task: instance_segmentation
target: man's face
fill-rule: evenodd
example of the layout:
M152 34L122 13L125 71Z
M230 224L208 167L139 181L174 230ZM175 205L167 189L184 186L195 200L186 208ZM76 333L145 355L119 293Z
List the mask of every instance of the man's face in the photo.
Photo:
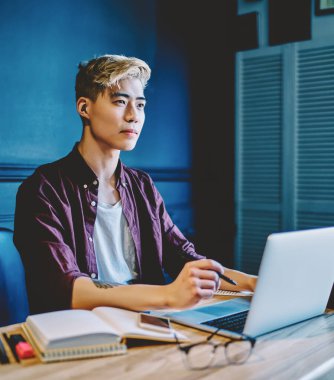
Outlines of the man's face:
M145 118L145 114L144 110L146 101L144 95L143 87L139 79L132 78L120 81L119 85L105 91L98 96L95 102L90 101L87 106L87 114L89 117L89 126L92 138L105 149L131 150L135 147L144 123Z

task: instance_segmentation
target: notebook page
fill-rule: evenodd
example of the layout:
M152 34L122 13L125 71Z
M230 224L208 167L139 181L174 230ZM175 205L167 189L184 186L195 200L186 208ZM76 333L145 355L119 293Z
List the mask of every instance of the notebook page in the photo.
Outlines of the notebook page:
M254 293L250 291L234 291L220 290L220 289L215 292L215 295L222 296L252 296Z
M189 339L179 332L173 330L167 333L154 331L148 329L142 328L138 325L138 313L133 311L118 308L110 307L96 307L93 311L103 319L117 330L121 336L134 338L136 337L144 339L149 339L167 341L174 341L174 331L180 340L185 341Z

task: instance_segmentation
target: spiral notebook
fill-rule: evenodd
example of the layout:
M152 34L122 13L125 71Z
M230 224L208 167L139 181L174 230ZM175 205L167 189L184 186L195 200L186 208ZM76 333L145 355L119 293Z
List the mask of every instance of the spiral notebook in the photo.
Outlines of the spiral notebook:
M109 326L99 319L92 312L84 310L66 310L62 311L46 313L33 315L28 317L25 323L22 324L22 328L27 338L41 362L49 362L113 355L126 353L127 347L121 339L114 331L110 330Z
M37 355L42 362L48 362L113 355L125 354L127 350L126 341L129 339L138 339L170 342L175 341L174 332L182 342L189 340L182 334L176 331L165 333L145 329L138 326L138 313L132 311L111 307L98 307L90 311L88 310L65 310L39 314L28 316L26 322L22 324L22 328L28 340L34 348Z

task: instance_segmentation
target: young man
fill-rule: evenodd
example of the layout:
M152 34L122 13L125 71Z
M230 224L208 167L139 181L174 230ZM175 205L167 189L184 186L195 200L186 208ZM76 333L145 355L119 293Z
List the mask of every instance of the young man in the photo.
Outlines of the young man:
M145 102L144 89L150 76L150 68L143 60L114 55L105 55L80 65L76 80L77 111L83 121L83 131L81 139L67 156L55 162L39 167L32 176L26 179L20 187L17 196L14 241L24 263L31 313L35 313L70 308L92 308L102 305L106 305L138 310L161 308L183 308L195 305L200 299L211 297L220 285L223 289L254 289L257 277L225 268L219 263L198 254L193 246L173 223L166 210L162 198L148 174L141 171L128 168L120 161L120 152L132 150L138 141L145 118ZM237 287L219 279L218 273L223 273L236 281ZM165 273L176 279L165 285Z

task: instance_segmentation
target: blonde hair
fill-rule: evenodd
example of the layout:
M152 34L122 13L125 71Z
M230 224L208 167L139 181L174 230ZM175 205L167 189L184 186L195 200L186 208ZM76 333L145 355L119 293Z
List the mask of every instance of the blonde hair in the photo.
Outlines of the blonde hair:
M123 55L103 55L86 62L81 62L78 66L79 70L76 77L75 91L77 100L81 97L86 97L94 101L96 100L99 94L104 92L106 88L118 85L121 80L128 78L136 78L140 80L145 89L151 74L151 70L147 63L140 59L133 57L127 57Z

